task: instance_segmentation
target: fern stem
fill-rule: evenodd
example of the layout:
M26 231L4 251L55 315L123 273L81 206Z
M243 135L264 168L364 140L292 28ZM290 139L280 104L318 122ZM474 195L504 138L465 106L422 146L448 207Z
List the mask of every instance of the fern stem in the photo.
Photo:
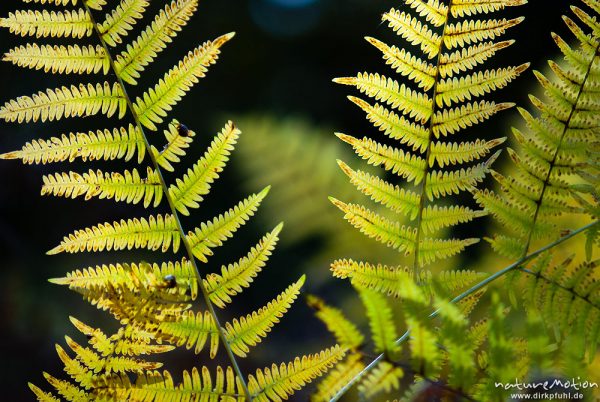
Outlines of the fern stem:
M111 70L115 73L116 78L120 86L129 109L136 125L140 131L149 158L156 172L173 217L176 223L179 234L189 259L194 269L199 286L208 310L213 319L219 335L234 371L242 387L246 401L251 402L253 399L235 356L228 342L225 334L220 324L216 311L204 284L195 258L191 247L186 236L182 223L172 198L168 190L167 183L154 155L151 151L151 147L143 126L134 108L124 82L118 73L113 57L107 44L104 40L91 10L86 1L82 1L85 9L92 23L94 31L98 37L102 45L109 60Z
M426 202L427 176L430 169L429 162L431 154L433 138L433 126L434 116L437 109L435 99L438 92L438 86L440 79L440 69L441 57L445 46L444 42L444 38L450 17L450 12L452 5L452 0L449 1L448 8L448 13L442 29L442 34L440 38L440 46L435 65L436 67L432 92L432 106L431 115L429 121L427 146L425 152L423 179L420 189L420 194L418 210L418 214L416 220L415 252L413 263L413 277L418 283L420 280L419 270L420 266L419 260L420 244L422 232L422 226L423 214Z
M600 42L596 47L594 54L590 61L585 75L579 88L577 96L574 103L571 107L569 115L566 121L556 150L550 163L550 167L542 184L542 189L538 200L536 200L536 207L525 245L522 255L527 255L533 236L535 228L544 198L546 192L550 184L551 175L558 159L559 152L560 152L568 131L570 127L571 121L577 108L579 102L592 69L595 60L600 54Z
M521 258L515 262L491 275L462 293L451 300L451 303L456 303L464 299L510 272L519 268L526 262L537 257L541 254L586 231L600 224L600 220L595 221L586 225L535 251ZM362 378L380 362L385 359L385 354L380 354L360 372L353 377L335 396L331 398L329 402L336 402ZM404 343L410 336L410 328L401 337L396 340L396 346ZM429 314L428 318L436 318L439 314L440 310L438 309Z

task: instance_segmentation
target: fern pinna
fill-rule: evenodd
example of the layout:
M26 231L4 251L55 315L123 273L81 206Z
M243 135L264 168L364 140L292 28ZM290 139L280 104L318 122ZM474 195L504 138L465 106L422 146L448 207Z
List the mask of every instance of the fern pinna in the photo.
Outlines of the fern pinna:
M304 278L299 279L261 309L221 325L215 307L223 308L249 285L265 265L277 242L281 224L265 235L244 257L216 272L206 272L199 264L208 262L214 249L222 245L256 213L269 188L246 198L227 211L189 231L185 231L179 217L198 209L226 164L241 132L229 121L201 158L169 186L162 170L175 171L177 163L185 156L196 134L174 119L165 127L165 147L151 146L147 132L158 130L172 109L217 60L221 49L235 34L223 35L192 50L156 83L133 100L128 94L125 83L135 86L145 69L188 22L197 8L197 0L175 0L167 3L148 26L132 41L127 38L150 4L145 0L122 0L99 21L97 14L108 7L104 0L36 0L44 9L17 11L0 20L0 25L21 36L72 38L68 46L32 43L8 51L4 58L18 66L55 73L116 76L109 81L65 86L10 100L0 108L0 119L22 123L97 115L130 117L132 122L121 127L33 140L19 150L1 155L2 159L19 159L26 163L44 163L124 159L151 162L147 168L113 172L96 169L81 173L69 171L44 176L42 194L66 197L105 198L131 203L142 203L147 208L166 204L168 212L104 223L69 233L49 254L141 249L182 254L180 260L168 262L116 263L76 270L52 282L69 286L98 308L111 312L121 325L113 336L72 317L73 325L89 339L89 348L67 336L68 351L57 345L57 351L72 382L44 375L63 401L107 400L126 401L264 401L285 399L340 360L345 351L339 346L283 364L260 369L245 379L235 359L246 356L252 347L259 343L286 312L299 294ZM184 372L182 383L176 384L169 371L158 371L162 363L147 360L147 355L165 353L182 344L198 353L207 346L213 358L221 345L230 359L231 367L203 367ZM54 394L29 385L40 401L60 401ZM100 43L96 46L77 44L75 39L95 35ZM205 301L205 311L194 312L191 307L200 294ZM112 52L122 48L115 58ZM58 11L48 7L65 7Z
M484 216L485 212L461 205L441 206L441 198L471 190L484 179L497 155L488 156L504 139L465 141L446 141L464 129L482 122L503 110L512 107L513 103L499 103L476 99L508 84L527 68L529 64L472 72L500 50L510 45L513 41L494 41L510 28L520 23L522 19L486 19L486 14L512 6L524 4L526 0L484 1L436 1L406 0L407 11L392 9L383 15L383 23L418 49L414 55L402 46L391 46L368 36L367 41L381 51L386 62L398 74L407 78L406 84L377 73L360 73L354 77L336 78L335 82L357 87L360 92L380 103L371 103L353 96L349 99L362 109L370 122L396 143L389 146L368 137L360 139L342 133L337 136L352 146L358 155L373 165L380 166L413 185L407 189L378 177L352 168L340 161L341 168L360 191L404 218L398 221L381 216L360 205L348 204L332 198L333 203L344 212L347 220L366 235L412 257L411 268L416 276L423 266L459 253L479 239L436 238L437 231ZM465 165L483 158L488 159L470 166Z

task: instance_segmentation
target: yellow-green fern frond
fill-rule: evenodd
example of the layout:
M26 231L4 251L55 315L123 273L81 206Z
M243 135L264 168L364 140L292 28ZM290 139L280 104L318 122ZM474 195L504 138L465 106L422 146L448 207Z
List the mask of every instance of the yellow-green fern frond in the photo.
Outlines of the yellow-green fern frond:
M97 373L104 369L108 374L129 371L136 371L153 370L161 367L163 363L144 361L136 358L132 358L121 356L112 356L102 357L90 349L82 346L67 336L65 338L68 345L76 355L78 361L82 363L88 370Z
M43 391L38 387L31 383L28 383L28 385L31 390L36 396L38 401L41 402L60 402L60 399L57 398L50 393L48 392Z
M124 287L136 292L140 286L140 282L150 275L164 282L163 286L178 287L184 288L186 293L189 289L189 295L192 300L196 299L198 292L198 284L196 275L191 264L187 259L180 261L149 264L145 263L115 264L103 265L70 272L64 277L51 279L50 282L61 285L66 285L77 291L82 291L89 296L94 293L110 292L117 288Z
M141 123L146 127L152 130L157 130L155 123L161 123L168 112L199 79L205 76L209 66L215 63L220 53L220 47L233 37L234 32L217 38L213 41L209 41L192 51L176 66L169 71L165 75L154 88L146 92L142 96L137 98L134 105L134 109Z
M61 74L69 74L73 73L86 74L97 73L101 71L105 75L108 73L110 66L109 60L101 46L61 45L39 45L34 43L16 47L8 51L3 57L3 61L7 61L21 67Z
M192 311L187 311L175 321L168 321L160 324L159 330L169 341L181 346L185 345L188 350L194 348L194 352L197 354L203 350L207 341L211 341L209 351L211 358L215 357L218 351L219 343L219 336L213 318L209 311L195 313Z
M305 280L304 276L298 281L291 285L275 299L260 309L246 316L242 316L224 324L224 332L228 343L234 353L241 357L246 357L250 347L257 345L288 310L297 297ZM210 341L210 355L212 359L216 356L219 345L219 335L212 315L208 312L194 314L192 311L186 311L178 320L171 322L163 322L159 327L160 334L180 346L184 345L189 349L194 348L195 353L200 353L209 339Z
M189 233L187 237L190 245L196 258L203 262L208 262L207 257L213 255L212 248L219 247L242 225L254 214L262 201L269 192L270 188L269 186L259 193L252 195L224 213L214 218L213 220L202 223L200 227Z
M337 163L358 189L399 216L391 218L379 216L358 205L333 202L345 212L345 219L366 235L411 256L415 278L419 269L432 262L453 256L478 239L433 239L425 237L437 231L482 217L486 213L461 205L440 205L440 198L467 191L472 192L491 170L491 165L499 155L490 153L506 139L465 141L455 140L459 131L483 122L515 104L475 99L507 86L528 68L530 64L472 71L483 65L501 50L513 44L513 40L496 41L507 29L520 23L524 19L475 19L470 17L524 4L524 0L474 1L445 2L434 0L405 0L405 10L393 8L382 15L382 21L408 43L418 47L426 56L422 59L408 51L404 45L388 45L379 40L367 37L368 41L381 52L385 61L399 74L414 82L420 89L414 90L393 78L376 73L360 73L355 77L334 79L338 83L354 86L363 94L386 105L375 104L353 97L348 98L365 112L368 121L397 143L381 143L366 135L362 140L349 135L335 134L341 139L352 146L357 154L373 166L380 166L402 178L409 185L401 187L391 180L379 178L372 174L349 168L346 163ZM487 156L489 160L473 164ZM453 135L452 143L444 138Z
M400 386L400 382L404 375L404 371L400 368L389 362L383 361L376 366L359 386L358 389L361 394L366 398L373 398L378 394L384 392L390 392L393 390L398 390Z
M253 247L247 255L239 260L238 262L221 267L221 274L213 273L206 276L204 280L204 286L210 296L211 301L217 306L221 308L225 308L226 304L232 302L232 297L242 292L243 288L248 288L253 280L264 267L278 240L278 236L284 224L279 224L274 230L263 237L257 245Z
M564 335L574 331L583 334L588 349L592 354L596 351L600 337L600 277L598 268L600 260L596 260L574 263L572 257L557 263L547 259L531 265L531 272L524 275L525 287L524 300L527 306L539 312L545 321L558 328Z
M153 61L157 56L187 23L190 18L197 9L198 0L174 0L169 3L158 13L153 21L132 43L127 45L126 49L116 57L115 62L117 71L120 77L126 82L135 86L142 70Z
M486 40L498 37L505 33L506 30L517 25L525 19L521 17L513 19L467 20L460 23L450 24L447 28L444 38L444 43L448 49L458 48L466 45L473 44Z
M260 342L287 311L291 306L298 296L305 281L306 277L302 276L297 282L291 285L283 292L265 306L258 310L244 317L241 317L225 324L225 331L227 339L234 353L242 357L246 357L250 347L254 346Z
M442 38L436 33L429 28L427 24L421 22L418 18L412 17L407 12L401 12L392 8L392 9L384 14L382 18L382 22L387 22L389 27L395 32L400 35L410 43L417 46L427 55L429 59L433 59L439 52L440 45ZM440 19L434 25L439 25ZM446 18L442 18L444 21Z
M396 344L396 340L398 337L395 323L394 323L392 310L386 298L379 293L364 289L360 289L359 294L365 307L371 330L376 352L381 353L385 353L392 358L398 353L400 349Z
M317 386L316 392L311 395L311 402L329 402L332 397L355 376L363 370L365 366L362 360L362 356L358 353L351 353L345 360L338 364L331 370L327 374Z
M129 30L133 29L133 27L138 19L143 18L143 13L149 4L148 0L121 0L120 2L110 14L107 14L105 21L99 26L99 31L101 32L103 40L110 46L115 46L122 43L122 37L127 35Z
M168 129L164 131L165 138L167 142L161 151L153 146L151 146L152 153L154 154L157 164L164 169L171 172L174 171L173 163L177 163L180 162L180 158L186 155L185 149L187 149L193 141L193 137L195 136L195 132L189 129L184 125L175 120L169 124Z
M433 65L412 55L404 49L400 49L395 46L389 46L375 38L367 37L366 40L382 52L385 61L398 73L412 80L425 90L431 89L435 82L435 69Z
M482 140L477 140L473 142L453 143L455 142L433 142L431 146L431 152L429 161L430 167L437 163L441 168L458 164L463 164L467 162L471 162L479 159L487 155L496 147L505 142L506 137L488 141Z
M43 185L41 195L55 195L53 196L76 198L83 195L87 201L94 197L110 199L136 204L143 201L144 207L148 207L152 202L154 207L158 206L162 200L163 192L157 173L148 166L146 176L142 178L136 168L131 171L126 170L123 174L119 173L105 173L100 170L96 171L91 170L83 174L79 174L75 172L61 173L43 176Z
M13 13L9 13L8 17L0 19L0 27L8 28L10 32L20 36L51 37L65 37L80 38L91 35L93 31L93 25L84 9L77 10L53 11L41 10L43 11L31 10L16 11Z
M316 310L315 316L326 324L328 330L335 336L336 341L340 346L355 350L361 347L364 341L364 336L356 326L356 325L347 319L341 310L335 308L328 305L321 299L310 294L307 298L307 302L309 306Z
M495 250L504 255L518 258L527 254L536 244L557 238L567 222L565 216L579 214L584 211L573 202L573 195L584 194L571 185L583 182L590 169L588 151L597 138L600 103L598 67L600 41L597 28L597 20L600 15L596 2L586 2L591 11L572 6L575 20L565 16L563 19L576 38L576 46L572 47L558 35L553 34L553 38L565 58L563 63L549 61L551 73L534 72L544 96L531 96L533 111L519 110L527 127L512 130L518 147L510 153L514 168L506 176L494 174L500 189L499 193L482 192L477 195L478 202L492 213L498 222L506 229L506 233L499 233L489 240Z
M321 375L343 358L345 354L345 350L337 346L324 350L317 354L304 356L286 364L282 362L279 366L274 364L270 367L263 369L258 369L254 375L250 375L248 379L248 386L253 395L256 395L255 401L260 402L280 402L287 399L306 384L311 382L317 377Z
M412 90L408 87L390 78L378 74L360 73L355 77L334 78L335 83L354 86L362 93L374 98L375 100L387 103L391 107L399 110L404 114L416 119L421 122L427 121L431 114L431 99L424 94Z
M0 155L0 159L19 159L26 164L43 164L67 161L71 162L80 157L84 161L123 159L128 162L137 152L139 164L143 160L145 153L145 146L139 130L130 124L127 128L123 127L117 129L92 131L88 133L74 133L64 134L60 137L53 137L49 139L39 139L26 143L20 150Z
M444 137L454 134L463 129L470 127L487 120L499 112L513 107L515 103L503 103L497 104L493 102L481 101L478 103L468 103L459 107L438 111L432 120L432 131L436 138Z
M172 246L174 252L178 251L181 239L172 215L158 215L147 218L124 219L118 222L106 223L76 231L64 238L61 244L46 253L51 255L63 252L73 253L87 251L120 250L138 248L146 248L150 250L161 250L165 252Z
M203 200L203 196L209 193L212 184L219 176L227 162L241 132L230 122L229 122L215 138L201 159L191 168L187 172L181 179L177 179L176 184L169 187L169 192L176 208L180 212L184 215L189 215L189 208L199 208L199 203Z
M107 81L103 84L91 84L57 88L39 92L31 96L23 96L10 101L0 108L0 119L10 122L35 122L39 120L43 122L57 120L62 118L90 116L100 113L110 117L116 113L121 118L125 115L127 105L120 86L116 84L111 86Z

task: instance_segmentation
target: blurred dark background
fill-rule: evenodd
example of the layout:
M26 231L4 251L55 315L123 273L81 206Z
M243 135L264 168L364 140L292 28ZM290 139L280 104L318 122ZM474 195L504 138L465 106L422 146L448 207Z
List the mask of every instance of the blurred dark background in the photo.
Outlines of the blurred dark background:
M133 93L152 84L184 54L203 41L231 31L237 31L235 39L224 48L220 61L171 114L197 132L198 142L190 153L192 162L224 123L226 117L256 112L280 117L298 116L317 126L325 126L362 136L370 128L363 115L344 98L350 91L331 82L332 78L369 70L390 74L376 50L365 42L362 36L369 35L401 44L380 21L380 15L391 7L400 7L401 1L375 0L201 0L199 11L175 41L151 66ZM104 263L149 258L144 253L45 256L45 251L55 246L64 235L76 229L102 222L149 214L141 208L101 200L87 201L39 197L41 174L68 169L64 166L26 166L14 161L1 161L0 166L0 249L1 261L0 294L1 308L0 315L2 401L34 400L26 385L27 380L43 385L42 371L57 373L61 370L53 345L64 342L63 335L75 333L67 318L71 314L94 326L110 327L110 318L98 312L65 288L49 284L47 278L61 276L74 269ZM568 2L535 0L517 10L509 10L508 15L527 15L526 21L506 35L519 41L496 57L498 65L531 61L534 68L544 68L546 59L556 54L549 32L564 32L560 15L567 12ZM244 364L245 371L276 361L290 360L294 355L313 352L333 343L300 300L286 318ZM263 305L304 272L302 261L319 245L318 240L278 249L265 272L261 274L253 288L245 292L222 316L235 317ZM27 141L77 131L117 126L118 122L91 118L30 125L0 124L0 153L18 149ZM23 70L3 62L0 66L0 102L79 80L78 76L67 77ZM233 205L246 195L240 188L239 178L229 168L193 220L185 221L189 228ZM254 222L246 227L215 256L207 270L212 270L243 255L267 229ZM494 99L514 101L526 105L526 93L534 83L530 69L516 84L498 93ZM345 282L333 281L312 285L309 275L306 289L335 300L348 293ZM505 136L516 112L510 112L478 129L483 136ZM202 364L207 357L184 353L172 359L170 368L179 369ZM14 37L2 29L0 38L2 52L33 39ZM73 164L73 170L103 167L110 171L123 170L119 163ZM0 17L25 6L19 2L0 2ZM145 22L165 3L153 0ZM252 141L252 133L246 131L241 141ZM320 272L329 270L327 265L311 267ZM154 138L160 144L161 134L157 133ZM41 39L37 42L61 43Z

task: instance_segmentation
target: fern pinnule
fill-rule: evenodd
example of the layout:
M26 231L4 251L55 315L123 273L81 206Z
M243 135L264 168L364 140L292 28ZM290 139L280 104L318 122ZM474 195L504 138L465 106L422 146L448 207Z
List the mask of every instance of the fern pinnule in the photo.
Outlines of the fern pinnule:
M195 165L168 185L162 170L176 171L178 163L186 156L196 133L174 119L166 126L164 147L151 145L145 130L158 130L173 108L218 59L221 47L235 35L225 34L192 50L154 85L132 101L124 82L134 85L144 70L187 23L197 7L197 0L172 0L134 40L127 39L151 3L147 0L120 0L107 11L103 20L96 20L94 11L106 5L103 0L76 1L36 0L40 4L81 5L76 11L18 11L0 20L0 24L16 35L65 38L65 47L33 43L10 50L3 58L17 66L52 73L88 75L103 73L108 81L94 84L83 82L11 100L0 107L0 119L9 122L42 122L99 115L131 118L132 125L34 140L15 151L2 154L0 159L18 159L27 164L125 159L149 160L149 165L110 173L99 167L83 173L73 171L57 172L43 176L42 194L68 198L109 199L155 208L166 200L168 211L103 223L72 232L47 254L143 249L181 254L174 261L160 262L114 263L76 270L50 282L67 286L99 309L110 313L120 325L115 334L109 335L72 317L71 322L88 338L89 348L70 337L65 337L70 353L57 344L57 352L71 380L67 381L45 374L47 381L64 400L137 401L196 400L281 401L333 366L346 353L340 346L250 375L247 382L236 360L262 341L293 305L306 278L302 277L260 310L221 324L214 306L224 308L238 294L247 288L266 264L275 247L282 225L278 225L241 259L203 278L198 264L204 263L255 214L271 187L251 195L228 210L186 232L179 215L190 215L202 202L225 167L241 132L229 121ZM145 359L149 355L169 352L179 344L201 350L210 339L210 357L215 358L220 345L232 366L211 370L206 366L183 372L183 381L177 385L169 372L156 372L163 364ZM99 46L69 43L95 33ZM39 400L54 400L56 396L29 385ZM192 310L199 295L205 300L203 311ZM121 53L113 58L112 47L123 45Z
M368 137L360 139L344 134L335 134L354 148L355 152L371 165L381 166L410 184L401 189L392 182L351 168L345 163L337 162L359 190L403 218L397 222L378 217L363 207L332 200L345 214L345 218L366 235L410 256L412 273L416 278L424 266L457 254L478 239L441 239L430 236L440 229L447 228L471 221L487 213L460 205L439 205L442 198L474 189L491 170L491 165L499 154L493 150L504 142L506 138L460 142L453 138L462 129L474 126L515 105L511 103L498 103L478 99L507 85L529 67L529 63L501 68L476 71L499 51L513 44L513 40L496 41L507 29L520 23L523 19L479 19L479 15L501 10L505 7L522 5L526 1L478 2L451 2L406 0L406 10L392 8L381 18L393 31L424 53L423 58L398 46L390 46L372 37L365 39L381 52L386 63L409 82L403 83L377 73L359 73L354 77L335 78L336 83L353 86L377 103L372 104L358 97L350 97L351 101L366 113L367 119L377 128L397 143L388 145Z

